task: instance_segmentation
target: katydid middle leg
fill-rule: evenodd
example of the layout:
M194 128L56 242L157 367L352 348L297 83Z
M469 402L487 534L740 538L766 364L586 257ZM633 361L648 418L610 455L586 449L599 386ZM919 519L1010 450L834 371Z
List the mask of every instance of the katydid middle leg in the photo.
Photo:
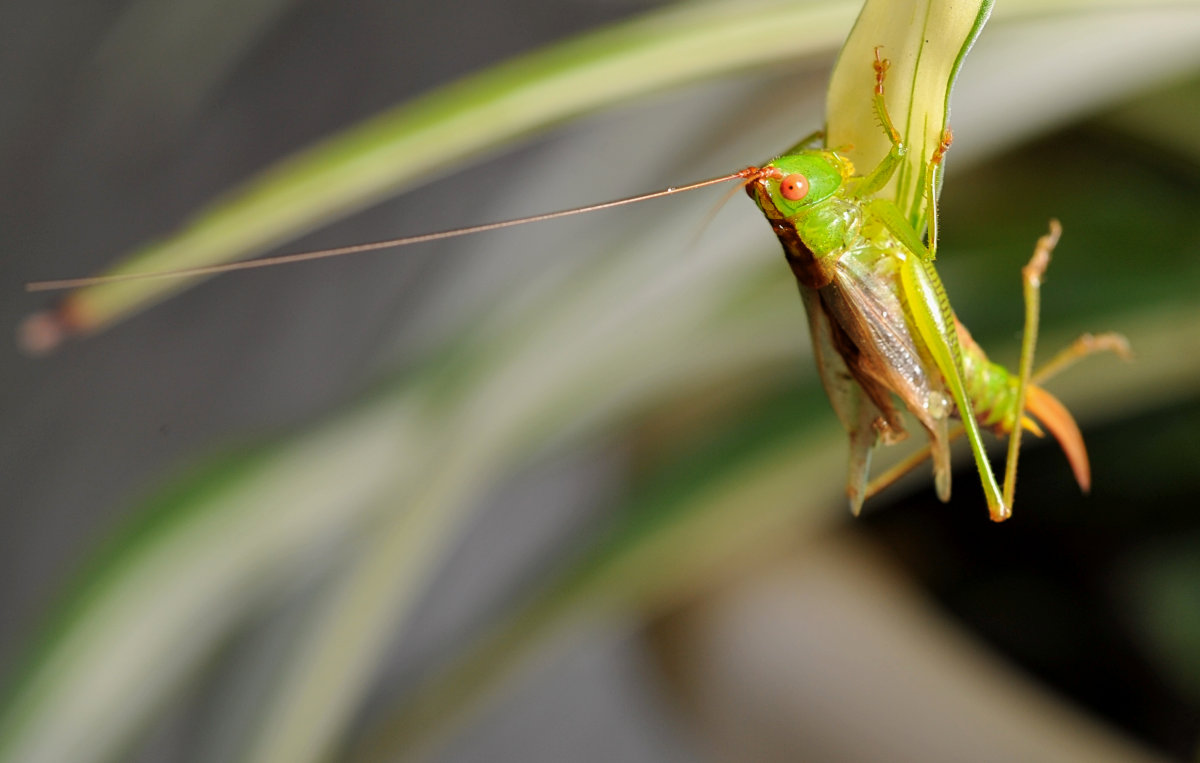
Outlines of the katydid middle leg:
M943 163L944 157L952 142L953 138L952 131L947 127L938 146L930 157L925 176L925 192L928 226L928 239L927 250L930 260L936 259L936 253L939 227L936 200L938 175Z
M1080 336L1070 345L1059 352L1050 360L1033 372L1029 382L1039 384L1059 374L1079 361L1091 355L1103 352L1111 352L1123 360L1132 360L1133 354L1128 339L1115 331L1098 334L1086 333Z

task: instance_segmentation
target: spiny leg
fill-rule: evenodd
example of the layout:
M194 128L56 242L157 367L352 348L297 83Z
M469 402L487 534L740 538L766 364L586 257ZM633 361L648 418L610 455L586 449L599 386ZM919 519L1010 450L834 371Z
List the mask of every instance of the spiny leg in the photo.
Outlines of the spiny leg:
M937 174L952 140L952 132L947 128L926 169L924 194L927 201L929 234L928 245L907 217L892 200L881 198L872 199L868 203L872 210L894 236L904 243L905 247L930 263L935 259L938 233L936 199Z
M1061 234L1061 225L1057 220L1051 219L1048 233L1039 238L1033 255L1027 265L1022 269L1023 287L1025 306L1025 321L1018 372L1018 382L1015 406L1017 417L1009 438L1003 487L1003 498L1006 505L1011 507L1015 489L1016 475L1022 432L1021 418L1024 414L1028 387L1030 380L1036 345L1040 312L1040 285L1052 253Z
M935 260L938 236L937 191L937 180L941 169L945 154L952 142L953 136L951 129L947 127L944 132L941 140L931 157L926 170L926 184L925 191L928 226L928 242L927 249L930 260Z
M899 269L901 289L911 311L911 323L944 381L946 389L960 414L987 501L989 513L994 521L1002 521L1010 515L1010 508L1004 502L1001 490L986 454L979 424L974 415L975 408L965 380L961 346L958 339L955 320L942 284L932 262L918 257L908 257L901 264Z
M880 48L876 47L874 60L875 81L873 103L874 111L892 145L888 153L870 173L864 177L855 191L855 195L861 198L873 196L887 184L899 166L902 159L907 153L907 147L899 133L894 126L887 108L884 96L884 83L890 62L880 56Z
M902 138L893 124L886 106L884 84L887 72L890 67L890 61L880 57L880 45L874 49L875 58L873 65L875 76L875 82L873 98L873 106L884 130L889 137L893 145L903 144Z
M880 191L890 180L908 151L908 147L891 119L886 103L884 85L890 61L880 56L880 47L875 47L875 84L873 98L873 107L882 127L892 144L890 151L870 173L865 176L855 191L855 195L861 198L871 197ZM912 248L932 261L936 256L938 229L936 200L937 182L946 152L952 144L953 132L946 128L938 145L931 156L926 169L924 195L926 200L929 234L927 247Z

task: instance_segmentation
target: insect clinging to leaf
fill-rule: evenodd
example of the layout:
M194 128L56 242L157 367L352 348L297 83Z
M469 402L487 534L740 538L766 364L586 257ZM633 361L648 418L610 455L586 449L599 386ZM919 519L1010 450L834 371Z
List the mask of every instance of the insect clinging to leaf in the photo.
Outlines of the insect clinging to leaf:
M889 65L876 48L873 108L892 148L876 167L863 176L836 150L814 147L821 135L811 136L759 170L746 189L767 217L795 274L806 310L819 372L832 404L851 440L847 493L856 515L866 497L931 456L937 493L943 502L949 499L951 418L960 419L976 462L992 519L1000 522L1011 515L1021 432L1049 430L1063 447L1081 490L1090 489L1090 467L1080 430L1063 404L1036 383L1081 357L1102 349L1128 354L1126 340L1114 334L1081 338L1041 373L1031 373L1037 333L1040 283L1061 230L1057 220L1038 242L1032 259L1024 269L1025 325L1019 369L1014 373L990 361L956 318L933 263L936 255L936 181L951 135L947 131L924 172L924 191L930 224L928 246L894 202L879 195L909 149L890 119L884 97L884 83ZM929 436L929 448L868 485L870 457L875 445L895 443L906 436L896 400L919 422ZM983 428L1010 436L1003 489L997 485L980 433Z

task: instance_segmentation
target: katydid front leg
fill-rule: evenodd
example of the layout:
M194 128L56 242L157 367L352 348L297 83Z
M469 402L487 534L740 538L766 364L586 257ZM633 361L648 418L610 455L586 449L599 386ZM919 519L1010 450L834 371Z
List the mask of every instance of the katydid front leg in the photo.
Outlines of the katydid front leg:
M861 199L868 199L883 189L897 170L908 149L901 136L894 126L887 108L884 96L884 81L890 64L888 60L881 58L878 46L875 50L874 72L876 81L874 89L873 106L882 127L891 142L891 147L888 153L872 171L861 180L855 189L854 196Z

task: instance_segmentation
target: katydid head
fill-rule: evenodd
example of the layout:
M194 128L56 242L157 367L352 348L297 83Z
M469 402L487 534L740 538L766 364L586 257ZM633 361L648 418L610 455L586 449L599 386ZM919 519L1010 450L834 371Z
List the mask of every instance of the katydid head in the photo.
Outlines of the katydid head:
M819 203L835 195L852 172L848 162L834 152L822 150L810 150L781 156L763 167L758 181L778 210L788 216Z

